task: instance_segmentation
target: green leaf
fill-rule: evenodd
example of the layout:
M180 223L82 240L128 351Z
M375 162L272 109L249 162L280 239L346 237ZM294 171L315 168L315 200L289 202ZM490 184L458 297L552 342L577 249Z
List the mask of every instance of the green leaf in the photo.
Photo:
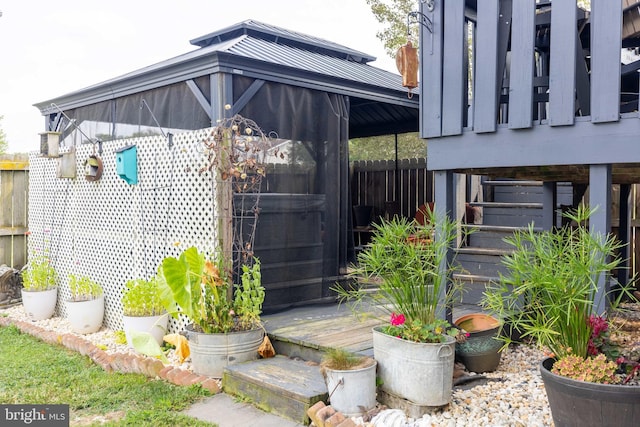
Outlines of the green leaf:
M152 357L156 357L164 363L169 363L169 361L155 339L150 333L146 332L141 332L133 330L130 332L132 343L135 350L144 355Z

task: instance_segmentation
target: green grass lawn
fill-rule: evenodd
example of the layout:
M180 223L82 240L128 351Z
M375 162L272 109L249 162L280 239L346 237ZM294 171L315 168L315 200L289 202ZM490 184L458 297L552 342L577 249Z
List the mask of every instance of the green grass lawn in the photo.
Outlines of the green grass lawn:
M179 413L190 405L210 393L199 386L176 386L164 381L150 379L142 375L105 372L88 358L61 347L49 345L21 332L16 327L0 327L0 404L69 404L71 425L146 426L215 426L210 423L200 421ZM101 422L100 418L109 419L106 423Z

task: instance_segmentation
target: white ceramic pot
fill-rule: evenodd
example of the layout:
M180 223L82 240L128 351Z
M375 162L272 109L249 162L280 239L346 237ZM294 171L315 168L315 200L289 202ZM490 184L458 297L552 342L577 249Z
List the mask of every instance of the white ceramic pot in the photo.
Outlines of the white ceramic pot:
M22 300L25 311L32 320L44 320L52 317L55 311L57 299L57 288L53 288L45 291L28 291L22 288Z
M84 334L92 333L97 331L101 328L104 316L104 296L101 296L95 299L86 301L72 301L68 300L66 303L67 311L67 317L71 325L72 330L77 333Z
M144 332L151 334L159 345L162 345L164 335L167 333L168 317L167 313L162 315L152 316L123 316L123 325L128 344L130 348L133 348L131 336L131 331Z

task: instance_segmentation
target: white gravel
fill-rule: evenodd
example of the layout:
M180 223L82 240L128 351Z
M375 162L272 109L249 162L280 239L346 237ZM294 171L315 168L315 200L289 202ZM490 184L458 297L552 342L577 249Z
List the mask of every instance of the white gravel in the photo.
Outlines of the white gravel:
M103 327L97 332L89 334L77 334L72 331L70 324L66 318L58 317L53 317L49 319L35 321L31 320L24 310L22 305L18 305L7 309L0 309L0 313L8 316L13 319L30 322L47 330L54 330L61 334L67 333L81 337L92 343L102 349L109 354L119 353L124 354L140 354L125 344L118 344L116 334L113 330ZM177 367L184 369L191 370L191 365L189 357L181 364L172 349L167 353L167 357L171 365Z
M478 381L478 385L473 386L474 382L462 387L454 387L452 402L444 408L425 415L419 419L408 418L401 410L387 409L380 412L370 422L365 422L360 418L353 418L359 425L373 427L434 427L438 426L457 427L495 426L534 427L553 426L550 410L538 366L544 356L539 350L525 346L518 346L507 349L503 352L498 370L484 375L489 378L488 382ZM117 344L115 332L105 327L98 332L81 336L110 353L136 353L126 345ZM43 321L33 321L37 326L63 333L73 333L67 320L60 317L54 317ZM0 309L0 313L17 320L30 321L22 306L20 305L7 309ZM185 369L191 369L190 359L180 364L171 350L168 355L171 365Z
M374 427L481 427L540 427L553 426L553 423L546 394L538 368L539 363L544 357L542 352L534 348L521 345L507 349L503 352L497 372L483 374L490 380L485 383L478 381L479 385L473 386L473 382L463 387L454 387L452 402L444 408L425 415L419 419L407 418L403 412L395 409L383 410L367 424L360 419L354 419L357 423Z

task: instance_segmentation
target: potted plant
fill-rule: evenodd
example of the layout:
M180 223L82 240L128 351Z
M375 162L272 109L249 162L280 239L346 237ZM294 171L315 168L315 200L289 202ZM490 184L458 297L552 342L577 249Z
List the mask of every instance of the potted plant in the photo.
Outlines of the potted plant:
M456 359L465 365L468 371L480 373L485 372L492 372L496 370L499 364L501 357L502 342L497 339L500 328L500 321L493 316L483 313L471 313L462 316L454 320L454 325L464 333L465 338L456 343Z
M123 309L123 323L128 345L134 349L133 340L136 332L148 332L160 346L167 331L168 316L160 298L159 289L156 276L149 280L139 279L135 279L131 280L126 283L124 292L121 300Z
M66 303L67 313L67 317L71 325L72 330L77 333L84 334L92 333L98 331L102 325L104 314L104 298L102 286L86 276L78 276L74 274L69 274L69 285L71 297Z
M506 239L515 249L502 260L508 271L499 282L488 288L483 299L483 305L502 318L509 318L512 325L550 352L551 357L542 361L540 368L555 425L560 426L576 425L587 426L614 425L618 426L637 425L640 408L640 387L600 383L614 381L614 377L606 373L590 377L574 376L578 372L587 372L591 368L615 370L607 357L613 359L619 356L603 337L608 328L607 313L596 313L599 280L601 276L609 277L611 271L620 266L622 260L614 255L621 244L613 237L590 233L585 224L594 210L581 206L576 210L563 214L575 224L554 230L535 232L532 226ZM623 296L628 294L628 288L619 287L622 291L617 299L611 299L610 293L602 296L610 299L610 306L614 308ZM509 336L500 336L507 344L510 340Z
M375 281L378 285L372 292L357 286L351 288L335 287L341 301L348 301L357 312L358 305L371 298L373 303L391 316L391 325L373 328L373 344L374 356L378 363L378 373L381 381L379 401L397 405L392 401L396 396L415 408L442 406L448 404L451 398L456 337L459 331L443 320L445 305L451 303L455 292L447 292L447 277L441 274L442 267L449 273L453 270L448 250L455 241L457 228L456 223L447 218L438 218L432 209L427 214L430 219L422 224L398 217L375 224L371 243L359 254L351 275L357 280Z
M41 320L50 318L54 315L57 299L57 274L48 257L40 256L30 260L26 267L21 273L23 282L22 297L23 304L25 311L32 320Z
M258 358L258 349L263 341L264 331L260 319L265 293L261 284L260 263L255 257L251 266L246 264L242 266L241 283L234 286L229 278L223 256L219 256L215 262L209 260L193 246L182 252L179 258L169 257L165 258L159 267L158 274L161 298L164 306L169 314L177 318L181 314L186 315L192 323L187 325L185 333L188 339L194 371L200 374L221 378L224 367L230 364Z
M370 357L357 355L340 348L333 348L325 351L321 363L321 371L327 385L330 404L337 411L349 417L361 416L376 407L376 360Z

